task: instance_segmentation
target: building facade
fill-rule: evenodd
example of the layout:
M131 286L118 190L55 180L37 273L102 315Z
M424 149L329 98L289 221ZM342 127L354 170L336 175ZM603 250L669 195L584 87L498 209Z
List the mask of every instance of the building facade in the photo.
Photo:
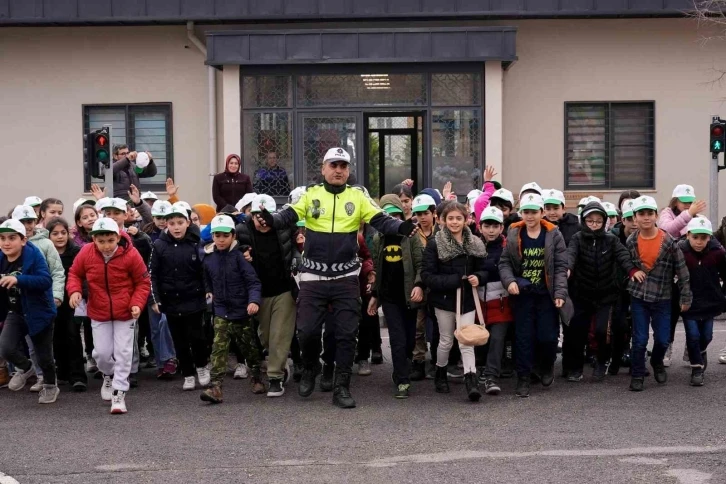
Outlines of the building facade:
M682 14L692 4L675 0L528 2L511 1L281 0L263 2L126 0L47 2L38 1L0 3L0 129L6 173L0 200L8 209L29 195L74 200L95 182L86 171L83 155L83 132L111 123L113 140L152 152L160 169L156 178L142 180L142 189L162 191L164 178L172 175L190 203L209 202L212 174L223 169L226 154L240 153L244 171L254 178L265 167L276 164L287 170L290 187L317 181L322 155L330 146L344 146L352 155L355 178L378 196L407 177L415 180L416 189L451 182L459 196L480 185L484 164L495 164L505 186L516 192L522 184L535 180L542 186L563 189L571 201L591 193L615 202L621 190L631 188L650 193L665 207L676 183L693 184L700 198L707 198L709 158L707 147L709 115L722 111L726 88L718 82L726 57L720 41L698 42L710 33ZM273 193L283 199L287 188L280 186ZM722 197L720 214L726 213L726 197Z

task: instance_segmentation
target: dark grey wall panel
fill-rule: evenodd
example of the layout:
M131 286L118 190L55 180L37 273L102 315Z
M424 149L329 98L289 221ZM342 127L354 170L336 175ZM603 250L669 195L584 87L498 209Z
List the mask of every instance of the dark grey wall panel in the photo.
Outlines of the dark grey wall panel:
M485 28L388 29L326 30L313 32L307 30L251 31L220 31L210 32L206 35L208 50L207 64L218 66L229 64L248 65L314 64L325 63L347 63L351 64L381 62L483 62L489 60L516 61L516 29L511 27L491 27Z
M495 19L500 18L621 17L682 16L684 11L693 10L692 0L0 0L0 25L146 24L181 23L192 21L207 23L300 20L333 20L344 22L369 19L386 20L469 18Z

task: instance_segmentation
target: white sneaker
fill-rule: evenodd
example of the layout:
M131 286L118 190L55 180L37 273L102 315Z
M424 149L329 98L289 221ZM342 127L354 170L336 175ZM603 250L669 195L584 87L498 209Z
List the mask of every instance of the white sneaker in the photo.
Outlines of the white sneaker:
M195 389L196 385L195 377L193 376L189 376L184 378L183 390L186 391L192 391Z
M29 391L32 392L36 393L40 392L43 388L44 381L43 376L39 376L37 379L36 383L30 387Z
M26 384L29 377L35 375L35 369L31 366L30 370L24 371L16 368L16 372L11 379L7 387L12 391L18 391L25 387L25 383Z
M668 348L664 357L663 364L666 367L670 367L671 363L671 359L673 350L673 347L672 342L668 347Z
M206 367L196 368L197 378L201 387L206 387L210 384L211 378L210 372Z
M724 347L724 348L720 350L718 358L719 363L724 364L726 364L726 347Z
M112 401L114 391L112 387L113 377L111 376L104 376L104 380L101 389L101 394L102 400L107 401Z
M110 413L113 414L123 414L127 413L127 408L125 402L125 392L119 390L113 391L112 399L112 403Z
M248 378L248 370L246 366L246 365L239 363L241 364L238 364L234 372L234 379L244 379Z
M39 394L39 404L50 404L56 402L58 396L60 391L57 385L44 385Z
M368 376L372 374L371 366L369 361L367 360L362 360L358 362L358 375L363 376Z

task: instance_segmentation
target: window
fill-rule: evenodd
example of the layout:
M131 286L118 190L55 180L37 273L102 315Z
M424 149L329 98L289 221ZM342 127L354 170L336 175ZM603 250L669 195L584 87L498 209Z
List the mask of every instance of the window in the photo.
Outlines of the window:
M566 189L596 188L607 189L642 188L654 188L654 102L614 102L612 103L566 103L565 137L566 143L565 155Z
M140 191L155 190L164 190L166 177L173 177L172 113L171 103L155 103L153 104L104 105L83 106L84 125L83 130L84 134L108 124L112 125L111 138L111 145L127 144L131 150L140 151L147 151L151 153L157 168L157 176L141 179ZM90 184L104 182L91 177L85 165L84 159L84 186L86 191L90 190ZM108 172L105 182L112 184L112 175Z

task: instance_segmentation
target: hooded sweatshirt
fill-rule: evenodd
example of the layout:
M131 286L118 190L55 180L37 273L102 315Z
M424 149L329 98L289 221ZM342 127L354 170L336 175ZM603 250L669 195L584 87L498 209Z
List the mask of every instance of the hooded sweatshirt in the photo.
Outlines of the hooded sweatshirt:
M225 171L216 175L213 179L213 198L216 205L217 212L220 212L224 206L229 205L233 206L241 199L244 194L253 192L252 182L249 176L240 172L241 166L241 160L239 156L235 154L231 154L226 157ZM240 168L234 172L230 171L229 165L232 159L236 159L240 163Z
M570 242L573 237L573 235L580 231L584 225L581 226L580 221L577 216L571 213L566 212L561 219L556 222L551 222L557 225L564 238L566 246L570 247L569 246Z
M34 234L28 240L34 244L41 252L48 264L53 282L52 289L54 299L64 301L64 293L66 277L61 259L54 245L48 238L49 232L44 228L40 228L36 227Z

